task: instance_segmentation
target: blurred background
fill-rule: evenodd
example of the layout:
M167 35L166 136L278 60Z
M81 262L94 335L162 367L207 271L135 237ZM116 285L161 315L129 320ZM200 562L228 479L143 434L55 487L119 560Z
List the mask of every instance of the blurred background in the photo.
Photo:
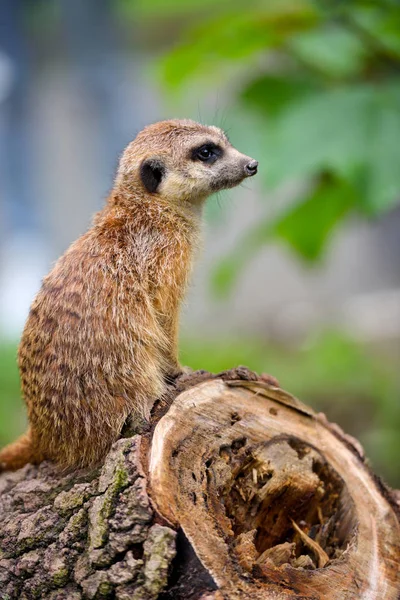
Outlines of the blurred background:
M15 349L32 299L51 264L89 224L111 187L120 152L146 123L169 117L188 117L226 129L234 146L260 161L259 175L243 186L208 200L204 249L196 269L181 328L181 361L193 367L217 371L240 364L275 375L284 387L361 439L375 470L394 486L400 486L400 176L400 6L397 0L365 1L233 0L0 0L0 446L11 440L25 428L25 411L20 395Z

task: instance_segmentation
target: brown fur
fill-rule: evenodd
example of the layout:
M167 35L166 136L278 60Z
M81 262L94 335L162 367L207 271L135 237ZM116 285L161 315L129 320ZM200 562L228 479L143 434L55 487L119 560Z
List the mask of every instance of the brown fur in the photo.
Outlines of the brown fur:
M81 467L98 463L118 437L125 421L131 413L139 413L148 419L153 402L164 393L166 377L180 372L177 349L179 309L188 283L194 251L200 238L201 206L211 191L238 184L244 177L244 164L250 160L234 149L219 129L200 125L191 121L165 121L146 127L127 148L122 157L113 190L103 210L96 215L93 226L68 249L44 280L42 287L32 305L19 348L19 364L23 394L27 405L30 427L28 433L0 452L2 469L15 469L28 462L40 462L45 457L53 460L63 467ZM140 176L140 166L145 159L156 157L165 167L165 174L156 192L149 194ZM209 139L223 147L223 156L211 166L190 158L190 149Z

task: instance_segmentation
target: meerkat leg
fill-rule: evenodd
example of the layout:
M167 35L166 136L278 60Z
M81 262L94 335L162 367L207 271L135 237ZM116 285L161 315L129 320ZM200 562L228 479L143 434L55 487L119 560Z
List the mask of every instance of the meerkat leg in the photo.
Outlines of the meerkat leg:
M167 376L174 378L184 371L179 361L179 315L177 310L171 311L171 315L163 318L162 326L169 343L168 344L168 348L164 351L164 355L167 372Z
M84 415L74 416L70 410L66 409L63 414L50 415L46 420L42 415L40 423L36 427L38 445L47 458L57 463L61 468L80 468L99 464L111 447L112 443L118 439L127 415L127 410L118 410L119 399L110 398L109 405L110 411L108 415L102 407L97 406L95 411L86 410ZM113 403L115 408L110 410Z

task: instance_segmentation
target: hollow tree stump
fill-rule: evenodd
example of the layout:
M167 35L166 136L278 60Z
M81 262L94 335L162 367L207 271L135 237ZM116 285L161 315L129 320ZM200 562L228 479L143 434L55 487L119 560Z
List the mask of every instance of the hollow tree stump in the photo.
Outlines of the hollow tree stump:
M278 387L269 376L260 378L243 367L215 376L200 371L180 378L165 399L155 407L152 429L118 440L98 471L61 474L49 463L0 476L0 596L1 600L45 598L59 600L114 598L118 600L220 600L225 599L400 600L400 530L398 494L387 489L368 469L359 443Z

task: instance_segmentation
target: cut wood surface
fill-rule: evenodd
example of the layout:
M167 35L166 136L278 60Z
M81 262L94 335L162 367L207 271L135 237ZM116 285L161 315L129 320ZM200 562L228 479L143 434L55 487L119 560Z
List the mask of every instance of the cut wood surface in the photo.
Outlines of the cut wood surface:
M301 600L400 600L400 534L398 493L390 491L370 472L359 443L276 385L274 378L258 377L243 367L215 376L200 371L180 378L168 397L155 406L152 429L117 441L104 463L97 471L61 474L49 462L0 476L0 599L44 598L55 600L105 598L148 600L296 599Z

